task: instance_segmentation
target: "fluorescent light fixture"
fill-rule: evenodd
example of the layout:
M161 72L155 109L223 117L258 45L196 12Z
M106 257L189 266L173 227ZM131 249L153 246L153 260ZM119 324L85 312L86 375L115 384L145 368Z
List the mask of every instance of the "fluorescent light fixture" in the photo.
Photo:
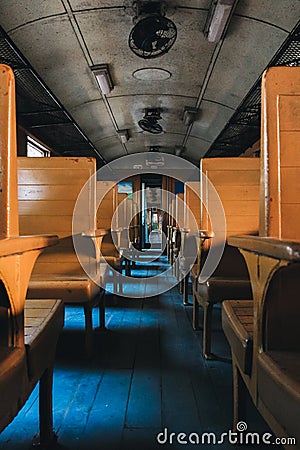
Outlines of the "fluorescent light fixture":
M95 77L102 94L106 95L110 93L112 90L114 86L110 75L109 68L107 64L100 64L102 65L98 65L91 67L91 69Z
M124 130L120 130L117 132L122 144L124 144L128 142L129 138L129 133L127 129L122 129Z
M188 126L190 125L195 121L197 113L198 113L198 109L193 107L187 107L187 105L184 109L183 113L183 117L182 119L185 125Z
M227 28L233 7L236 2L235 0L213 0L208 16L207 23L206 21L204 32L209 42L215 43L219 42Z

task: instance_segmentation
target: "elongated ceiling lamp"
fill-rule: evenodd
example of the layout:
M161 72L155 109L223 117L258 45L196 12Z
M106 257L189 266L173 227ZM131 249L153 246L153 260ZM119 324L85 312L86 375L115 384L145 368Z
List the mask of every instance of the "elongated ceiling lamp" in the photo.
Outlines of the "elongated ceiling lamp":
M208 14L208 18L204 29L204 33L208 41L215 43L219 42L227 28L232 11L234 7L237 2L236 0L213 0Z
M107 95L111 92L114 86L110 75L109 68L107 64L102 64L91 67L91 69L96 79L98 85L102 93L102 94Z

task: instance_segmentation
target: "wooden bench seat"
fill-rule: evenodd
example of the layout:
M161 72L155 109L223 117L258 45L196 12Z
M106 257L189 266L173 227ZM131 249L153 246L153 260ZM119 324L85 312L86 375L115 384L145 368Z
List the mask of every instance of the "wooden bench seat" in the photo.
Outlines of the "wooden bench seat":
M24 387L28 383L26 379L27 371L27 365L25 347L0 347L0 399L1 397L0 406L0 432L9 424L18 413L26 398L24 392Z
M34 274L31 278L27 296L32 299L39 299L46 289L51 298L61 294L65 303L82 303L85 298L87 303L92 302L98 303L99 299L97 297L99 293L99 288L93 281L83 274L82 275L64 274L58 274L55 273L51 274Z
M23 235L40 231L57 234L60 238L57 246L44 252L38 260L34 268L30 281L27 297L32 299L53 298L60 298L65 303L83 305L85 320L85 340L86 354L91 357L92 351L92 308L99 306L100 327L105 328L105 285L106 265L101 263L99 251L102 239L106 234L106 230L96 230L96 204L95 200L96 184L96 161L92 158L66 158L62 157L44 158L27 158L19 157L18 162L18 182L20 229ZM73 217L74 210L80 201L79 193L83 190L85 185L85 196L77 210L76 221Z
M57 338L64 324L64 309L62 300L53 299L29 300L27 299L25 303L24 316L24 340L27 358L29 378L40 378L48 365L48 361L55 356L55 350Z
M239 249L247 264L253 292L253 346L251 372L246 374L240 352L242 339L236 330L241 330L243 318L232 315L232 302L223 303L223 327L230 344L232 352L234 391L234 424L246 419L245 398L245 388L247 388L254 404L267 422L275 435L284 438L296 438L297 442L293 447L300 449L300 430L299 426L300 408L300 353L299 349L300 335L299 319L300 315L299 299L300 261L300 224L299 185L290 181L299 179L300 170L299 149L297 143L299 138L300 98L300 69L295 67L273 67L265 71L262 80L262 127L261 132L262 152L260 204L260 219L259 236L230 236L228 240L231 245ZM293 448L286 440L285 448Z
M12 421L26 401L39 380L40 444L48 447L55 438L52 416L52 387L54 356L59 333L63 324L63 312L61 300L54 301L53 308L45 308L45 303L39 314L43 319L34 318L35 324L25 337L24 325L25 317L24 313L26 292L33 267L38 257L46 247L59 243L57 236L35 236L33 231L26 236L19 236L16 135L15 94L15 84L13 71L8 66L0 65L0 115L1 119L0 138L1 143L0 150L0 271L0 432ZM29 315L34 314L28 310Z
M216 303L220 303L226 300L232 299L237 300L243 299L247 300L252 299L252 292L251 285L245 261L237 249L226 244L220 262L212 276L204 282L195 282L193 288L193 297L194 301L193 308L193 326L195 330L199 329L199 306L204 307L203 332L203 354L205 358L210 358L214 356L211 353L212 317L213 308Z
M252 364L253 342L253 328L254 324L253 317L253 301L241 300L224 300L222 307L222 327L230 345L233 353L241 369L246 374L250 376Z
M300 351L274 351L264 352L257 357L257 381L259 389L259 394L258 407L269 423L274 424L274 432L279 436L290 436L296 438L299 449L300 435L299 419L300 415Z
M215 357L211 351L212 319L213 306L226 300L247 300L252 299L252 290L248 270L245 262L238 250L230 245L229 240L230 236L240 233L246 234L257 234L259 226L259 198L260 164L259 158L232 158L206 158L201 160L201 182L202 198L207 202L201 209L200 225L203 234L206 230L207 238L203 240L200 250L198 277L194 270L192 274L193 284L193 327L197 330L199 326L199 306L204 307L203 336L203 354L206 359ZM209 250L213 247L221 246L225 239L224 251L218 264L208 280L201 282L201 271L209 254ZM218 208L221 201L223 208Z

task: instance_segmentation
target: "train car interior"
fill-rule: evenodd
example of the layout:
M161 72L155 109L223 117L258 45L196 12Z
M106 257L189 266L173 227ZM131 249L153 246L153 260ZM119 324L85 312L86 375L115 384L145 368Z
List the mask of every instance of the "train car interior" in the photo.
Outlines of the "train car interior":
M300 449L300 281L300 0L0 0L0 450L26 450L36 446L44 450L144 450L219 447L223 449L258 448Z

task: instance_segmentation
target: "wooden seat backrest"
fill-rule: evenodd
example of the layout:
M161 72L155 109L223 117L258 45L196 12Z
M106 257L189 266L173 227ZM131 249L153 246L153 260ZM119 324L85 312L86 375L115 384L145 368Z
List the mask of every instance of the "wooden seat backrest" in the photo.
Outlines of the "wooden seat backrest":
M58 239L54 236L30 236L19 236L17 168L16 133L15 94L15 84L13 70L5 65L0 65L0 222L0 399L0 433L14 417L22 407L40 376L44 377L42 385L39 392L40 404L44 406L44 411L40 415L40 437L41 443L48 443L53 434L52 425L52 385L51 370L53 366L53 354L57 340L59 329L53 331L47 343L47 349L41 349L47 355L39 367L41 371L31 370L28 353L25 347L24 318L25 299L31 272L37 257L45 246L55 244ZM36 348L41 347L43 340L36 338ZM61 310L61 323L62 327L62 308Z
M262 108L264 115L261 134L262 138L262 179L260 235L287 240L300 241L300 235L300 150L300 69L291 67L281 67L279 68L271 68L266 71L262 81Z
M240 158L231 157L227 158L210 158L202 159L200 164L202 196L207 201L208 209L212 211L215 209L214 200L210 198L207 179L212 183L217 192L222 203L226 219L226 237L238 234L257 234L259 227L259 197L260 175L260 162L259 158ZM202 206L200 225L201 229L217 234L218 230L212 230L208 210Z
M300 106L300 68L286 67L279 68L272 68L265 72L262 83L262 104L264 120L262 124L262 175L261 206L260 235L281 240L300 242L300 236ZM297 262L297 264L281 268L273 277L268 288L262 307L264 335L263 340L266 349L297 349L300 338L300 329L298 325L300 308L298 299L300 266Z
M176 227L177 225L179 229L180 228L184 227L184 193L177 193L175 197L175 213Z
M185 183L184 188L184 200L185 204L184 221L184 227L192 231L196 231L194 228L197 226L198 231L200 228L200 185L199 181L191 181Z
M15 83L12 71L7 67L0 65L0 114L1 120L0 141L0 247L2 244L1 240L13 236L19 236L19 231L17 194L16 159L16 133L15 118ZM14 311L18 311L23 314L25 298L20 305L13 305L14 298L10 298L7 293L7 283L3 277L3 273L0 273L1 280L0 283L0 347L9 347L17 344L22 340L17 335L17 327L15 323ZM20 321L22 325L22 317Z
M258 234L259 224L259 206L260 162L259 158L241 158L233 157L231 158L212 158L202 159L200 163L201 206L200 215L200 229L204 230L218 242L220 230L217 228L222 226L222 221L217 220L216 225L212 226L210 215L220 210L220 199L224 212L226 223L225 238L227 243L228 237L238 234ZM213 276L232 277L248 277L246 265L244 259L236 249L229 247L226 242L222 257L218 266ZM206 259L212 240L207 239L202 242L198 269L199 274ZM218 196L213 195L210 183L212 184Z
M15 84L13 72L6 66L0 65L1 74L0 91L1 108L0 112L1 116L0 145L0 174L1 178L0 189L0 238L19 235L18 207L17 196L16 143L16 125L15 118L16 114L15 105Z
M73 212L78 195L87 182L90 201L80 211L79 220L82 225L82 232L92 231L96 229L95 191L96 184L94 176L96 169L95 159L82 157L78 158L67 157L33 158L19 157L18 162L18 188L20 232L24 235L30 235L38 232L44 234L49 233L58 235L60 239L59 244L55 247L47 249L39 258L34 269L34 274L42 273L49 274L80 274L84 273L74 249L72 237L72 226ZM93 244L86 239L86 251L79 257L83 259L93 274L97 272L97 265L94 257Z
M103 229L110 230L112 227L112 221L113 215L116 209L117 196L116 195L117 187L115 183L111 181L96 181L96 200L101 199L100 205L97 205L97 229Z

